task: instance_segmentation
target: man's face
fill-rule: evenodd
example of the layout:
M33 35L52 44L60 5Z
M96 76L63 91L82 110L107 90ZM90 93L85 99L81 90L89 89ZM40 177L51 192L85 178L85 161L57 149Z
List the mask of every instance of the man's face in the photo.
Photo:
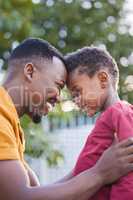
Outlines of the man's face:
M40 61L40 65L44 65L39 67L42 70L37 70L37 68L36 67L35 71L32 76L31 82L27 84L28 88L28 107L26 108L26 112L32 119L35 123L39 123L40 122L43 115L47 115L48 113L51 109L51 107L55 106L55 103L59 102L60 95L60 91L63 87L66 81L67 73L64 65L60 59L54 56L52 60L45 60L44 62Z

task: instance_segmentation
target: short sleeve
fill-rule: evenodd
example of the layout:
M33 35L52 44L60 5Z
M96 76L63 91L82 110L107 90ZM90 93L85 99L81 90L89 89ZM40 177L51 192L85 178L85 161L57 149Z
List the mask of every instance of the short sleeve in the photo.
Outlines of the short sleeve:
M15 133L11 124L4 116L0 115L0 160L18 160L19 158L19 156L17 144L16 140Z
M122 103L121 104L117 104L113 107L112 112L113 125L115 129L116 134L117 132L117 136L119 140L120 141L121 141L128 138L128 137L132 137L133 135L133 111L128 104Z

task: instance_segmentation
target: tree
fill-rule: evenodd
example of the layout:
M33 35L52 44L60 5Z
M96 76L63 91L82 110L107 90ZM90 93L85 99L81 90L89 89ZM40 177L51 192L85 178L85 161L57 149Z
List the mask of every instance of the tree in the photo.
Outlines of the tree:
M104 44L110 52L114 57L119 65L120 69L120 95L122 99L125 95L129 97L129 101L132 102L133 98L132 92L127 91L123 85L125 80L128 75L132 75L133 71L132 66L130 62L126 61L131 55L133 46L133 34L130 33L129 29L130 27L122 22L121 21L125 14L123 11L124 0L107 0L109 1L104 0L100 1L94 0L57 0L59 1L51 0L32 0L9 0L11 1L6 0L2 1L2 0L0 2L0 44L1 65L3 64L2 59L6 60L9 55L10 50L14 47L21 41L27 37L40 37L46 39L58 48L64 53L66 53L75 50L84 46L93 44L95 45L104 47Z

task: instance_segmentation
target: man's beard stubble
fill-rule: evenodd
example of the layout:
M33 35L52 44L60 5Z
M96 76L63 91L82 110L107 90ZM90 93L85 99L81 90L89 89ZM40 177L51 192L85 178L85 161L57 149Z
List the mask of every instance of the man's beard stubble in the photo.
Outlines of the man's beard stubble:
M38 124L39 123L41 122L42 117L40 115L36 114L34 115L33 115L32 119L34 123Z

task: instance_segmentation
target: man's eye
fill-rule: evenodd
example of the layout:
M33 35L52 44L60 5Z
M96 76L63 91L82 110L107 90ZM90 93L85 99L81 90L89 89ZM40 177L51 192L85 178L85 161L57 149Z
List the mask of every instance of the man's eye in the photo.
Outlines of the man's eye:
M55 98L49 98L47 101L52 104L56 103L57 99Z

